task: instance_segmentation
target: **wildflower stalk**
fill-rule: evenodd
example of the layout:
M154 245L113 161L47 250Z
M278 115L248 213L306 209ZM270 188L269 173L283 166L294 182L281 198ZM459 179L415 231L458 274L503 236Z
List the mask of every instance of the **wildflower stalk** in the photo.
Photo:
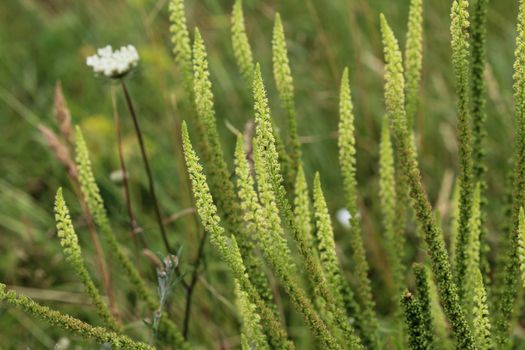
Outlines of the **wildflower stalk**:
M91 278L84 263L77 235L72 224L69 212L63 197L61 188L59 188L56 194L55 201L55 218L58 236L60 239L60 243L64 251L67 260L73 268L81 280L99 315L106 325L111 329L115 331L120 329L120 328L101 296L98 289Z
M255 305L251 303L248 296L245 291L242 290L238 282L235 280L235 289L237 309L239 311L242 323L241 330L247 341L250 346L255 349L270 350L266 337L262 330L260 316L257 314Z
M281 103L286 112L290 150L290 158L291 162L288 175L291 179L295 179L297 170L299 168L301 160L301 147L298 136L296 116L296 110L294 100L294 85L289 62L285 36L283 27L279 13L276 13L273 30L272 47L273 73Z
M495 324L496 340L498 347L509 343L510 339L511 323L518 294L519 268L518 250L519 232L519 215L520 209L524 204L525 181L525 67L525 1L520 0L519 8L514 69L514 92L517 138L515 149L512 200L512 223L511 230L506 243L507 252L506 253L503 280L500 284L502 293L496 300L496 309L498 313Z
M245 237L246 258L244 260L247 268L250 272L250 279L259 292L262 299L273 309L276 316L278 315L275 307L274 300L267 278L264 272L264 265L262 260L256 254L255 238L257 234L257 225L258 223L257 214L260 210L259 199L254 187L254 179L251 173L249 165L244 152L244 145L242 136L238 135L235 154L235 173L238 178L237 182L238 194L240 201L240 206L243 213L243 217L249 237Z
M253 80L254 64L253 56L248 38L246 32L244 16L242 5L242 0L236 0L233 9L231 19L231 23L232 45L236 62L247 86L251 85Z
M426 350L431 349L431 346L427 340L423 315L420 301L411 293L407 291L402 298L401 302L403 306L405 317L405 322L407 326L409 337L409 346L411 350Z
M184 0L170 0L169 6L170 18L170 27L169 29L172 35L171 40L173 47L173 52L176 64L178 64L181 70L187 91L191 91L193 78L192 67L192 54L190 37L186 21L184 5Z
M127 167L126 166L122 145L122 136L120 119L116 104L115 90L112 88L112 102L116 136L118 153L119 161L122 174L122 179L124 191L124 197L130 228L130 235L133 241L134 246L135 260L139 262L139 249L137 236L140 237L143 247L147 247L144 237L140 234L141 230L135 217L131 201L129 186Z
M265 276L261 276L261 261L254 256L253 249L248 232L243 222L243 213L235 194L234 186L230 179L230 173L226 164L216 124L212 87L209 75L207 56L205 44L199 31L196 27L193 49L193 93L197 117L202 124L207 148L203 154L204 162L208 166L208 173L211 189L217 201L217 206L224 219L227 228L237 236L240 249L252 282L265 300L271 300L269 288Z
M434 343L434 330L432 313L431 306L432 308L431 302L429 280L429 275L427 269L424 265L420 264L414 264L413 268L413 272L415 276L416 284L416 289L421 310L422 322L422 327L424 332L423 337L425 338L429 348L432 348Z
M281 327L272 310L266 305L253 285L250 281L236 241L235 236L227 237L224 229L220 224L220 219L217 213L217 209L213 201L202 167L199 163L199 159L192 146L190 141L186 123L182 123L182 134L184 153L186 164L191 182L197 211L204 227L208 232L210 236L210 241L217 251L222 259L228 266L240 285L241 289L245 291L249 297L251 302L256 305L258 312L261 317L262 324L271 344L277 348L288 349L294 349L293 344L287 340L286 334Z
M339 152L339 161L343 177L343 183L346 196L347 208L350 214L350 242L352 250L352 258L355 265L355 272L358 282L357 295L362 304L363 325L364 331L373 343L368 345L378 349L379 345L379 340L376 334L378 323L374 310L375 304L372 295L370 281L368 275L369 267L366 258L366 254L361 233L357 203L357 191L355 147L354 122L353 107L347 67L342 74L340 89L339 112L340 116L339 125L339 136L338 140Z
M396 206L398 205L397 200L395 176L394 157L388 122L386 115L383 119L381 133L379 178L381 207L383 218L383 224L386 242L386 249L393 276L395 305L398 305L399 296L402 295L404 284L404 265L402 264L404 243L404 236L397 233L396 228L397 217Z
M103 200L93 174L88 150L80 128L77 126L75 139L76 143L76 160L81 188L90 213L93 217L95 224L99 227L101 232L108 244L111 251L116 255L117 259L124 269L131 283L134 287L138 296L145 301L148 307L152 311L158 311L159 304L155 297L148 288L147 285L136 268L120 246L111 228ZM179 331L175 325L165 317L162 317L160 327L168 333L162 335L166 337L179 347L185 349L188 347Z
M261 222L261 227L265 227L270 232L283 232L279 212L283 215L286 224L291 230L306 269L311 272L314 283L320 287L320 292L327 301L338 325L352 343L358 343L346 321L341 311L330 302L333 298L332 293L326 287L320 266L316 262L315 257L308 248L295 223L292 210L283 186L284 180L280 171L280 167L266 94L258 63L255 70L254 83L256 134L254 144L255 167L261 205L262 213L259 217L265 218L269 223ZM285 288L290 284L288 290L292 299L296 298L298 311L302 312L305 320L319 337L321 341L327 344L332 341L325 331L326 326L316 314L311 312L313 307L302 289L296 286L297 282L285 274L293 276L296 269L293 265L290 252L284 241L279 247L278 252L273 251L275 244L283 239L281 234L279 238L275 237L273 242L267 242L267 257L274 270L286 272L279 277L288 282L282 283Z
M271 136L267 133L271 128L260 116L256 114L257 127L256 132L256 139L254 143L254 149L255 169L257 177L257 183L261 206L257 214L258 222L258 241L265 258L274 271L291 300L295 308L302 316L305 322L325 349L341 349L336 339L330 332L325 323L318 314L304 291L299 284L297 268L293 262L289 248L285 239L277 205L277 200L273 189L270 172L271 166L264 157L263 152L271 153L276 152L274 144L269 140ZM279 172L278 168L273 170Z
M416 115L419 99L419 87L421 78L423 42L423 29L422 24L423 20L422 11L422 0L411 0L410 3L406 41L406 45L404 55L406 87L406 107L407 121L410 129L414 127L414 122Z
M337 312L341 309L347 310L347 315L355 319L355 325L361 336L366 344L373 344L374 338L365 327L359 304L355 301L353 293L343 274L342 269L337 257L334 235L327 206L322 190L319 172L315 174L313 191L314 199L314 211L316 226L318 248L324 273L322 280L318 281L312 275L313 282L318 285L321 285L331 291L333 295L332 299L328 299L324 296L328 304L334 304ZM361 346L357 340L358 346ZM333 313L334 311L329 309Z
M133 121L133 123L136 135L140 148L142 157L148 180L149 191L152 199L154 210L164 246L167 253L171 254L172 252L164 226L158 200L156 195L154 181L147 154L140 126L132 101L126 85L122 78L120 82L124 93L127 106Z
M486 60L486 25L488 4L489 0L478 0L474 2L471 26L471 43L472 51L471 74L471 97L472 135L473 165L474 181L480 183L481 199L481 221L480 225L481 233L480 240L481 244L480 255L480 268L486 282L488 283L489 269L490 269L488 258L489 246L485 239L487 232L485 228L487 201L485 193L487 189L487 185L485 177L486 172L485 157L486 153L485 144L486 132L485 128L486 114L485 106L486 104L486 86L484 75Z
M401 161L402 169L407 173L412 201L412 207L416 215L420 228L424 231L424 235L431 261L432 270L438 284L440 298L446 314L451 324L458 346L463 349L474 349L475 345L471 331L468 325L457 294L457 287L454 283L445 246L440 228L436 223L431 207L421 182L421 175L418 167L415 147L407 123L405 110L404 85L402 58L397 41L384 16L381 14L381 27L383 38L386 67L385 99L389 118L391 123L391 129L396 141L396 151Z
M487 294L483 282L483 277L478 267L477 269L473 271L474 279L472 302L473 306L472 311L472 315L473 319L472 323L474 337L476 340L477 349L482 350L488 350L493 348L489 310L487 302Z
M468 0L455 0L452 5L451 16L452 59L456 81L456 87L458 98L458 134L460 173L459 223L456 250L456 260L454 265L456 270L456 282L460 299L463 303L467 286L465 285L468 255L467 249L470 233L468 226L471 214L473 186L472 136L470 108L470 92L469 41Z
M85 339L90 339L95 341L100 344L109 344L115 349L144 350L155 350L152 346L139 342L134 341L125 335L121 335L103 327L94 327L82 321L70 316L51 309L45 306L41 305L26 297L18 294L13 291L6 291L6 286L0 283L0 300L12 306L24 311L32 316L43 320L52 325L57 326L66 331L74 334Z

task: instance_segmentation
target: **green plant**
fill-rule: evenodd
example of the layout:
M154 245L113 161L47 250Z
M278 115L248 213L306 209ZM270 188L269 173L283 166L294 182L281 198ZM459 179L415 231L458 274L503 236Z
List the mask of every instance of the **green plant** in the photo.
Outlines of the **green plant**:
M229 166L228 147L223 146L206 45L199 29L195 28L192 41L187 25L183 0L171 0L169 4L173 50L192 113L180 125L180 142L197 215L205 232L200 237L197 256L189 283L179 264L182 254L173 255L159 201L156 194L144 140L125 80L130 70L103 72L120 83L137 134L153 210L167 255L155 254L143 243L143 250L156 269L158 296L153 293L153 285L139 258L132 262L125 245L118 240L93 171L86 141L79 126L74 134L62 94L56 95L60 137L42 125L40 129L58 160L66 167L86 219L92 220L92 241L97 245L96 229L104 237L105 247L118 261L127 281L125 292L135 298L136 318L144 321L150 331L140 343L123 334L130 331L112 308L113 296L107 305L89 271L61 189L57 192L55 203L57 230L66 259L79 277L104 327L97 327L41 305L0 285L0 300L82 338L123 349L188 348L200 345L188 333L194 287L199 280L198 269L209 270L208 259L215 263L216 274L225 281L220 292L208 285L208 292L225 305L217 319L231 319L238 339L233 344L244 349L296 349L311 341L311 348L331 349L434 348L447 347L453 337L457 349L484 349L512 346L520 286L525 283L525 216L523 212L525 184L525 0L520 1L514 82L517 128L512 193L511 231L505 238L505 259L496 267L500 281L491 285L486 222L488 202L484 147L485 97L485 30L488 0L476 0L470 25L468 0L453 0L450 26L453 69L457 94L459 172L454 193L449 250L439 221L423 184L418 156L417 119L422 71L423 1L411 0L404 56L386 17L380 15L380 30L383 41L386 115L382 119L380 139L375 146L379 151L379 207L391 287L386 293L395 304L387 313L379 312L376 271L371 263L364 211L358 184L357 134L355 123L360 113L355 110L351 86L351 69L343 68L340 81L337 146L343 186L342 199L350 216L341 223L349 228L339 236L330 216L330 197L323 192L321 172L316 172L310 189L297 120L299 113L283 23L278 13L273 24L272 53L273 76L288 135L282 139L279 116L270 106L269 85L264 83L263 65L256 63L249 41L241 0L235 1L231 21L232 50L244 85L251 87L254 129L246 128L243 134L231 126L236 138L233 172ZM184 297L184 317L176 317L171 296ZM421 237L411 237L405 232L413 220ZM104 252L96 246L97 259L105 261ZM112 288L101 275L108 297ZM74 143L77 162L68 155ZM392 326L403 317L406 327ZM235 296L233 305L221 293ZM340 249L339 243L348 242L348 250ZM417 260L409 274L406 265ZM189 137L192 132L196 134L194 147ZM122 169L124 153L118 146ZM208 312L208 305L202 305L201 314ZM106 265L98 263L97 270L104 271ZM208 239L214 251L205 249ZM177 291L179 280L186 289ZM126 184L128 207L130 199Z

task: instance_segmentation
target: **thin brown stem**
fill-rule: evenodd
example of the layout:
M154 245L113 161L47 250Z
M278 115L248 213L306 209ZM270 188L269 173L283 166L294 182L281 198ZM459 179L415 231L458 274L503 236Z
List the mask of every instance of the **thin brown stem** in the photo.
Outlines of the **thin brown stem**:
M114 89L111 89L113 111L116 133L119 161L122 174L122 178L124 191L124 197L127 210L130 227L130 235L134 244L134 250L136 261L139 262L139 249L137 236L139 237L143 248L148 248L144 238L141 234L142 231L137 222L131 202L129 187L128 174L122 148L122 137L120 120L116 103L116 98Z
M198 249L197 257L194 265L194 269L191 280L189 284L186 288L186 302L184 315L183 328L183 335L185 340L188 340L189 324L191 311L192 299L193 292L199 276L199 269L203 256L204 248L207 235L206 230L201 237Z
M162 218L158 201L156 196L154 183L153 178L148 159L142 134L137 116L130 96L124 80L120 80L125 97L127 105L133 121L143 160L148 179L150 195L151 195L156 216L162 238L166 251L171 254L173 253L170 247L165 230Z

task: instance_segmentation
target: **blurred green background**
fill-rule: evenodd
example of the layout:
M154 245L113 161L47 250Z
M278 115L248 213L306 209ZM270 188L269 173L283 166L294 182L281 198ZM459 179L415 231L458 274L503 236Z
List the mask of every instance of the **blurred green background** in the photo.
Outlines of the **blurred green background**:
M109 178L119 168L111 101L112 89L116 94L124 134L123 145L130 176L133 205L139 222L153 250L161 247L141 160L130 120L119 87L94 76L85 64L85 58L101 46L135 44L141 57L140 67L128 82L144 131L164 216L168 217L193 205L181 157L179 131L180 119L192 119L180 72L172 60L167 0L132 0L126 1L0 0L0 280L40 301L89 321L95 312L87 305L80 283L64 259L54 228L52 200L58 187L64 186L89 267L93 268L93 250L65 169L57 162L37 128L39 123L58 130L52 112L55 81L60 80L75 123L81 126L88 143L100 187L119 240L132 250L121 185ZM381 39L379 29L379 13L386 14L403 48L409 0L298 0L276 1L244 0L244 7L247 29L256 60L260 62L269 92L273 115L284 130L284 114L279 105L271 73L271 34L275 12L279 11L284 23L295 86L299 128L309 180L320 170L330 209L334 213L344 205L337 155L336 137L339 79L344 67L349 66L355 109L359 183L363 228L379 312L385 315L389 310L390 296L380 291L390 282L383 251L378 201L377 165L380 119L384 113ZM424 63L420 104L416 125L416 136L424 181L432 203L437 203L446 224L448 217L449 185L457 169L455 96L450 57L449 1L424 0ZM500 232L505 179L513 146L512 66L518 1L491 1L488 17L487 117L487 151L490 243L496 247ZM189 28L199 27L208 48L218 124L230 162L235 138L230 128L243 129L246 122L254 118L249 95L235 65L230 36L230 13L234 1L218 0L185 1ZM190 339L204 348L234 347L239 343L227 270L206 246L206 266L197 287L190 327ZM64 334L13 309L0 307L0 345L7 349L51 349ZM183 246L181 261L183 271L191 272L200 233L191 214L168 225L170 242ZM126 280L114 269L113 277L120 308L133 333L149 337L140 319L150 317L137 308L126 287ZM174 320L180 325L184 294L177 289L172 298ZM290 332L307 342L308 334L292 314ZM347 246L343 229L334 221L339 246L343 253ZM94 345L72 340L76 344L90 348Z

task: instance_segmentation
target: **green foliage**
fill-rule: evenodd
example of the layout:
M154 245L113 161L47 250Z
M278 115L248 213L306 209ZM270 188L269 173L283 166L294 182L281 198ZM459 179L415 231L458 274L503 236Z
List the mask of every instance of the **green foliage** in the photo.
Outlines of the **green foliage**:
M59 188L56 195L55 204L55 217L57 230L57 234L60 239L60 243L63 248L67 260L71 265L81 280L99 315L106 325L106 326L115 331L120 329L119 327L101 296L84 264L80 246L70 216L69 211L63 197L61 188Z
M69 266L51 260L43 269L41 256L60 249L45 241L53 218L38 206L44 201L47 209L51 190L66 179L65 171L54 183L49 164L13 143L1 150L33 159L31 172L19 175L21 161L0 157L8 181L0 180L0 230L16 233L0 236L0 268L10 289L17 290L31 280L30 296L52 302L88 323L50 309L0 286L0 299L9 307L2 316L0 342L6 343L21 329L15 347L53 348L60 331L74 342L90 339L113 348L154 349L119 333L122 329L161 348L324 349L440 348L479 349L521 347L517 324L525 275L525 74L525 0L520 1L514 82L517 139L512 173L503 175L508 150L505 119L485 116L506 114L512 96L499 86L509 71L505 56L507 40L486 40L488 0L472 0L470 24L468 0L452 0L450 25L453 69L443 69L446 45L433 45L445 28L439 18L433 19L423 68L423 0L410 0L404 53L383 15L380 21L384 47L386 116L377 124L384 111L379 97L380 80L366 72L383 70L375 58L377 20L366 16L380 6L387 12L397 10L399 3L369 2L365 12L358 4L329 0L304 4L314 24L311 28L297 18L296 4L283 2L278 10L286 16L287 31L294 36L292 67L281 18L263 3L245 1L246 9L262 18L244 18L242 0L235 0L230 20L231 47L223 37L229 22L219 1L197 3L169 0L169 19L160 5L150 8L147 2L107 3L108 14L125 9L133 15L110 18L116 28L125 23L141 55L141 69L124 82L143 92L137 96L146 129L158 131L145 140L161 189L158 201L142 195L147 187L137 154L124 135L117 144L129 168L95 180L87 146L79 127L74 138L70 126L81 117L82 130L90 133L91 153L100 158L100 175L115 170L110 123L104 115L107 101L100 99L100 85L94 101L88 81L77 82L86 75L76 68L78 55L94 49L85 42L108 32L90 30L107 24L102 10L86 32L84 15L98 6L90 3L75 5L73 13L66 5L25 2L1 2L0 15L22 7L27 15L9 22L35 24L39 28L53 28L47 37L36 30L16 38L38 43L31 61L9 41L0 72L13 89L0 89L1 115L10 115L6 139L34 140L11 122L11 113L44 131L44 140L37 138L65 168L84 218L76 228L80 238L84 222L94 238L98 229L118 266L106 265L117 283L105 285L114 317L109 311L86 268L106 255L88 245L81 247L60 189L55 203L58 233L68 262L79 276L98 313L77 309L83 295L69 292ZM163 278L165 260L152 252L159 238L148 234L153 224L150 207L157 204L171 217L162 218L185 253L177 256L176 281L167 288ZM48 111L46 80L64 75L67 89L81 97L65 115L57 116L59 134L33 111ZM131 219L146 237L132 262L126 245L115 234L126 230ZM451 106L448 85L456 79L458 143L449 142ZM513 208L499 214L497 199L503 176L514 179L509 194ZM491 23L507 33L506 2L491 3ZM340 62L351 62L343 71L340 85L338 133L333 130L334 112L333 98ZM176 71L171 75L171 60L157 29L166 30L169 21ZM72 54L47 48L63 41L59 34L71 30L76 46L70 43ZM333 226L329 209L348 207L350 221ZM249 99L239 90L252 88L255 117L234 105ZM281 122L269 110L278 97L288 125L280 131ZM265 90L262 72L272 65L276 89ZM451 4L425 1L425 13L441 13ZM214 27L205 44L199 28L191 41L187 23L197 23L204 34ZM125 204L137 217L123 218L120 184L125 187ZM450 219L450 249L447 253L441 225ZM456 158L460 167L451 204L449 198ZM195 210L207 234L197 235L196 218L183 216ZM412 130L418 111L425 114L425 127ZM160 299L155 296L152 272L156 265ZM192 124L196 151L190 141L188 128L179 116ZM342 177L333 171L337 147ZM235 134L234 174L229 169ZM114 113L117 121L121 102L114 97ZM297 118L299 112L304 137L299 140ZM49 324L33 322L39 317L58 328L52 332ZM232 50L231 55L217 54L223 46ZM309 193L308 179L314 172L313 191ZM76 147L76 165L67 157ZM488 262L499 256L494 273ZM166 289L176 295L165 304ZM415 263L410 277L404 264ZM247 33L246 22L255 47L253 52ZM93 327L101 317L105 327ZM432 180L444 176L440 187ZM408 280L413 291L404 294ZM407 332L400 331L401 315ZM487 141L485 129L494 130ZM271 46L267 37L273 25ZM76 38L80 30L90 35ZM415 228L408 215L415 214ZM429 203L437 198L435 211Z

